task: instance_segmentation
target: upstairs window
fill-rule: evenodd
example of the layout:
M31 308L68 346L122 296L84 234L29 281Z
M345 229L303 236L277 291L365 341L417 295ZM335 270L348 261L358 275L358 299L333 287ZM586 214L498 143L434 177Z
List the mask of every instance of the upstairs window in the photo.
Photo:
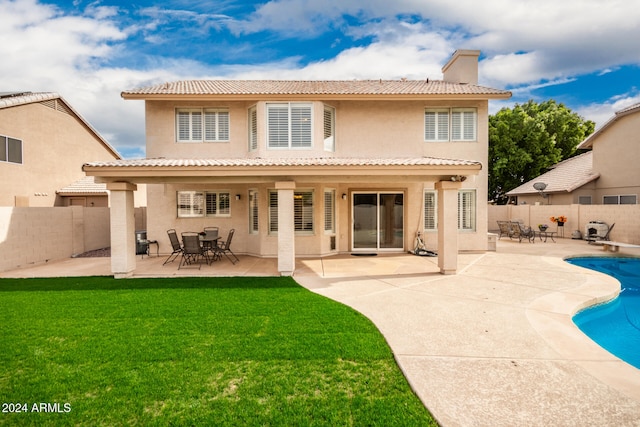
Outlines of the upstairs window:
M20 164L24 163L23 162L22 140L1 135L0 136L0 161L5 162Z
M258 140L257 131L258 127L257 122L257 110L255 106L248 109L248 115L249 133L248 137L249 145L249 150L252 151L256 150L258 147Z
M323 123L324 137L324 150L332 152L335 151L335 108L329 106L325 106L324 109Z
M229 142L229 111L226 109L178 109L176 112L176 133L178 142Z
M450 109L426 109L424 119L425 133L424 137L426 141L442 142L451 141L477 141L477 110L474 108L452 108Z
M312 148L312 105L307 103L268 103L266 107L267 109L267 134L268 148L275 149L289 149Z

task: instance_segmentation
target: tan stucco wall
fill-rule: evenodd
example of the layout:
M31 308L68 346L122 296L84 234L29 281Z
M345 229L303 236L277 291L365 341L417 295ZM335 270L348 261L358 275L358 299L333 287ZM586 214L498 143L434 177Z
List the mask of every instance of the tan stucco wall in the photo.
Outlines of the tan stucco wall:
M463 183L462 189L475 189L477 204L476 230L472 232L461 232L459 242L461 251L484 251L487 247L487 217L485 200L487 200L488 106L486 101L382 101L378 102L326 100L314 103L314 140L312 149L288 150L269 150L265 146L265 102L237 101L204 102L146 101L147 157L185 158L302 157L433 157L482 161L483 167L479 174L471 176ZM148 237L159 240L161 252L170 252L166 229L175 228L178 232L202 230L204 226L218 225L223 236L233 227L237 230L233 244L234 251L256 255L277 256L277 238L266 233L268 216L267 194L274 184L245 185L203 184L148 184ZM329 255L330 237L323 231L323 192L325 188L335 189L337 196L337 239L338 251L345 252L351 250L350 192L356 189L380 190L391 189L405 192L405 250L413 249L415 234L422 214L423 189L434 189L434 181L419 183L399 179L381 184L351 182L347 184L333 183L297 183L298 189L312 189L315 193L315 216L316 230L313 236L296 236L296 254L301 255ZM192 107L228 108L230 116L230 142L204 143L176 143L175 109ZM437 143L424 141L424 109L439 107L476 107L478 112L478 142L455 142ZM179 190L229 191L232 195L230 218L177 218L175 193ZM325 152L322 131L323 108L325 104L336 108L336 152ZM259 190L260 204L259 213L261 234L248 235L248 189ZM257 109L259 150L248 152L248 108L255 105ZM427 245L435 249L435 235L427 237ZM236 201L234 194L242 194L241 201ZM350 195L346 201L340 197L343 193Z
M640 200L640 151L640 113L635 113L618 119L614 124L607 128L593 141L593 166L594 172L600 173L600 177L597 181L597 189L594 196L598 199L594 203L602 203L603 196L610 195L638 195Z
M54 260L63 259L87 251L110 246L109 225L109 208L55 207L17 208L9 207L0 207L0 272L29 265L47 262Z
M84 177L81 167L84 162L106 160L112 160L116 158L79 120L70 115L53 109L38 103L34 103L8 108L0 108L0 134L23 140L23 164L0 162L0 180L3 184L0 188L0 206L16 206L16 197L25 205L37 207L53 206L62 201L56 198L56 191Z

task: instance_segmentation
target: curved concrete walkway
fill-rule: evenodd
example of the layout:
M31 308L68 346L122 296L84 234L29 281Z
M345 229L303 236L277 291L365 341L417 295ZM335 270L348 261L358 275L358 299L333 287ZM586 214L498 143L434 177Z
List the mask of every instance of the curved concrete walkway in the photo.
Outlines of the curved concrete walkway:
M608 276L563 262L565 256L585 254L606 255L600 247L566 239L558 239L557 243L520 243L503 239L498 242L498 252L459 255L460 269L456 276L440 276L436 258L420 257L404 254L382 255L370 258L342 255L320 259L297 259L295 279L310 290L351 306L371 319L385 336L400 366L415 391L442 426L640 426L640 371L614 357L581 333L571 320L572 315L582 307L612 298L619 290L619 283ZM158 277L193 275L220 276L277 275L276 260L241 256L241 262L234 265L225 261L197 270L177 270L177 262L163 266L164 257L139 259L135 276ZM2 273L0 277L33 277L110 275L110 258L74 258ZM622 249L626 253L640 256L640 251Z
M497 253L460 255L461 270L457 276L443 276L437 273L436 259L404 256L381 256L366 260L342 257L302 261L305 268L297 270L295 279L308 289L353 307L371 319L383 333L414 390L442 426L640 426L640 371L614 357L585 336L570 320L580 308L613 298L620 291L619 283L611 277L563 262L563 256L585 253L603 255L602 249L579 242L559 240L558 244L499 241Z

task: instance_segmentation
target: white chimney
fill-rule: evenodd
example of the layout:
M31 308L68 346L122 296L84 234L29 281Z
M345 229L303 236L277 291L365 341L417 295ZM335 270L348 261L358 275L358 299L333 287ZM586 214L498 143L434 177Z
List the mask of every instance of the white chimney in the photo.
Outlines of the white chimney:
M443 80L447 82L454 83L471 84L478 85L478 59L480 54L480 50L456 50L447 64L442 68L443 76Z

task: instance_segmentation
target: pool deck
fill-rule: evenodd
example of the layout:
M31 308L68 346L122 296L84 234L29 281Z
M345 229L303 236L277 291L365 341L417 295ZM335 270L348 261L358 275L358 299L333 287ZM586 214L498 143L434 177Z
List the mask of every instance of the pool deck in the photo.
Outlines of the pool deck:
M495 252L460 255L458 275L445 276L438 273L436 258L399 254L359 257L344 255L322 258L298 259L295 278L302 286L352 307L370 318L384 335L413 389L442 426L640 426L640 371L614 357L585 336L571 321L572 315L581 308L610 299L619 292L619 283L611 277L563 262L564 257L577 255L640 256L640 249L628 248L616 254L604 252L601 247L568 239L557 239L557 243L550 242L520 243L502 237ZM247 275L277 275L275 260L242 256L235 266L226 260L200 269L177 270L177 262L162 266L163 258L138 257L136 276L155 277ZM0 277L34 277L100 275L110 275L109 258L74 258L2 273Z

